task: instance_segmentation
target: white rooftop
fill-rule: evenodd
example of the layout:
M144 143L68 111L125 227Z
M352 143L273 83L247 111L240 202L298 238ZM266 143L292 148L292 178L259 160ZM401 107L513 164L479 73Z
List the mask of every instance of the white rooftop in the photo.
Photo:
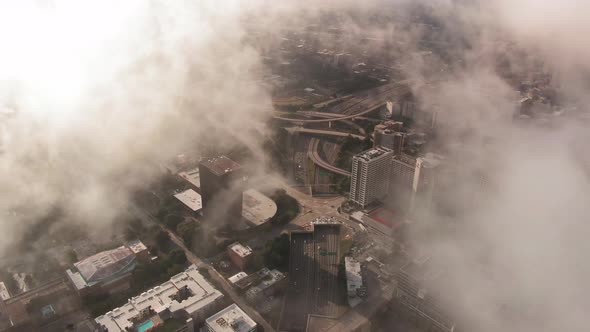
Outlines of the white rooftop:
M174 195L175 199L176 198L193 211L196 212L202 209L202 199L201 195L192 189L189 189Z
M135 254L137 254L142 252L145 250L147 250L147 248L143 242L139 240L135 240L126 244L127 247Z
M182 310L190 315L208 307L211 303L224 296L199 274L196 266L192 265L185 271L174 276L168 281L128 300L126 304L94 319L98 324L107 327L109 332L122 332L129 328L133 327L132 319L142 311L150 307L156 312L160 312L168 308L172 314ZM185 285L190 292L190 296L179 303L174 297Z
M244 311L235 304L233 304L210 317L206 320L206 324L210 332L245 332L252 331L257 326L256 322L249 317Z
M349 305L354 306L359 303L358 298L356 295L357 290L363 286L360 263L351 257L345 257L345 266L347 285L347 291L349 298Z
M249 222L255 226L260 225L273 218L277 211L277 205L273 200L255 189L248 189L243 194L242 216Z
M250 247L246 246L243 245L237 242L234 243L228 246L228 248L241 257L245 257L251 254L252 253L252 249Z
M233 284L234 284L240 280L241 280L247 277L249 275L242 271L232 276L227 279Z
M182 172L179 172L178 175L179 176L184 179L198 188L200 188L200 176L199 169L198 167L194 168L194 169Z
M6 286L4 282L0 282L0 298L5 301L6 300L7 300L11 297Z

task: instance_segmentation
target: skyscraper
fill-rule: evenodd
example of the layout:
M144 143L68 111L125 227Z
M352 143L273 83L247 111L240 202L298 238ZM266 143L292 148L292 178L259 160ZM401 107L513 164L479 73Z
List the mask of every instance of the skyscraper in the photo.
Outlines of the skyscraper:
M353 156L350 193L350 200L364 207L378 200L382 200L387 195L390 179L390 170L392 159L394 153L392 149L379 146Z
M391 121L387 121L383 123L375 126L373 134L374 138L374 147L382 146L393 150L395 155L398 155L402 153L403 148L405 141L405 133L401 132L403 126L402 122Z
M221 216L234 217L241 218L242 206L242 202L243 182L240 165L232 160L225 156L205 159L199 163L199 167L203 213L206 217L215 214Z

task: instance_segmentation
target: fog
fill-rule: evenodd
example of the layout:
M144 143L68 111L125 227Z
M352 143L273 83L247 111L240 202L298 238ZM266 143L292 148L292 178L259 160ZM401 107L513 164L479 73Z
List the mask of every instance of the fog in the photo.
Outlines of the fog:
M582 109L587 109L590 62L590 45L586 41L590 26L587 16L590 5L573 0L495 0L369 1L361 5L359 1L214 1L159 2L155 1L97 2L90 6L74 1L22 1L0 5L0 103L3 117L0 168L0 211L27 210L27 218L0 216L0 253L20 238L33 216L41 216L56 205L67 207L66 222L106 228L127 208L130 192L150 182L158 173L153 162L165 160L179 151L198 151L196 142L208 141L230 145L240 142L253 149L264 167L264 155L259 138L270 115L270 95L253 74L262 68L259 50L274 48L281 27L294 27L317 21L325 11L339 12L349 46L354 48L354 35L379 36L373 50L393 56L408 78L438 80L433 88L414 91L423 108L439 107L446 129L440 137L446 143L460 145L453 158L476 155L475 160L457 160L485 170L492 180L484 201L451 222L455 227L434 235L415 234L413 245L440 253L458 290L446 295L453 299L449 304L470 331L586 331L585 314L590 305L588 249L590 184L588 169L590 158L586 124L572 117L549 126L536 123L515 123L512 117L519 95L496 68L497 58L509 59L511 72L526 72L538 60L560 86L559 93ZM418 45L425 33L422 27L406 23L419 7L442 27L437 39L447 44L445 53L462 59L440 72L444 56L421 56ZM246 34L243 17L270 36L267 43L253 47L242 42ZM375 9L391 14L391 22L381 26L361 16ZM457 179L457 192L476 194L481 188L466 177ZM448 223L447 216L434 216L429 225L436 230L438 221ZM470 136L468 143L459 140L466 131ZM454 200L463 200L466 196L457 194Z

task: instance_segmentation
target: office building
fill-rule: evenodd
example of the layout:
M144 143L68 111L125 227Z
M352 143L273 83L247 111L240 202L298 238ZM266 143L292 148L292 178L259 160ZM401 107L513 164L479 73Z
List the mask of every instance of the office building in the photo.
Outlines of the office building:
M403 122L389 121L384 122L375 126L373 134L374 140L374 147L382 146L390 149L394 151L394 155L398 155L402 153L405 141L405 133L401 132L403 126Z
M193 189L188 189L174 195L175 198L182 203L185 208L191 213L197 214L201 212L203 205L202 200L202 196Z
M168 281L128 300L126 304L96 318L96 323L100 326L100 330L104 332L146 331L160 326L171 325L176 327L170 331L193 331L204 322L207 317L219 309L223 300L223 294L213 287L198 271L196 266L192 265L185 271L174 276Z
M446 306L440 301L442 300L436 293L432 286L434 284L444 288L446 275L444 267L436 264L430 257L424 257L419 259L412 261L401 268L398 277L398 285L395 292L396 301L400 308L402 313L406 315L412 321L416 322L418 326L428 331L445 332L453 332L455 329L455 322L444 309Z
M76 290L82 295L91 293L108 292L117 289L128 287L129 278L136 265L138 259L147 259L149 255L147 248L141 241L137 240L128 244L114 249L101 252L75 263L73 269L65 270L69 280Z
M393 156L391 171L390 169L390 182L389 191L388 191L391 203L399 210L406 212L408 211L412 200L414 177L416 169L416 159L410 156L403 154Z
M364 207L376 201L381 200L387 195L389 186L390 172L393 154L393 150L383 147L378 146L367 151L361 153L353 157L352 164L350 195L350 200L363 207Z
M206 321L206 331L211 332L253 332L257 331L257 323L251 318L238 306L234 303L228 307L209 317Z
M337 304L339 296L338 277L338 267L340 260L340 229L341 223L336 221L332 218L318 218L312 222L313 230L303 231L290 231L290 252L288 282L283 311L279 325L279 331L306 331L309 318L313 316L331 317L336 318L341 314L343 309Z
M242 204L243 180L240 165L232 160L225 156L203 159L199 164L200 188L204 210L203 213L205 217L214 215L223 219L232 218L241 218L242 212Z
M443 161L442 157L435 154L429 153L424 156L417 158L412 186L412 199L410 203L410 207L413 217L418 218L428 217L432 211L436 192L440 186L438 184L441 171L440 166Z

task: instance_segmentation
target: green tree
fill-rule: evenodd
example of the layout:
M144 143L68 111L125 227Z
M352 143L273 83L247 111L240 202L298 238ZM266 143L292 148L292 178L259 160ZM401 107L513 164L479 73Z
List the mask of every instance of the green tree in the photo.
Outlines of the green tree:
M177 225L176 232L183 240L187 247L191 247L197 226L196 222L192 220L185 220Z
M264 250L264 261L266 265L270 268L276 268L281 270L285 270L288 268L289 260L290 243L288 234L282 234L282 235L266 243Z

